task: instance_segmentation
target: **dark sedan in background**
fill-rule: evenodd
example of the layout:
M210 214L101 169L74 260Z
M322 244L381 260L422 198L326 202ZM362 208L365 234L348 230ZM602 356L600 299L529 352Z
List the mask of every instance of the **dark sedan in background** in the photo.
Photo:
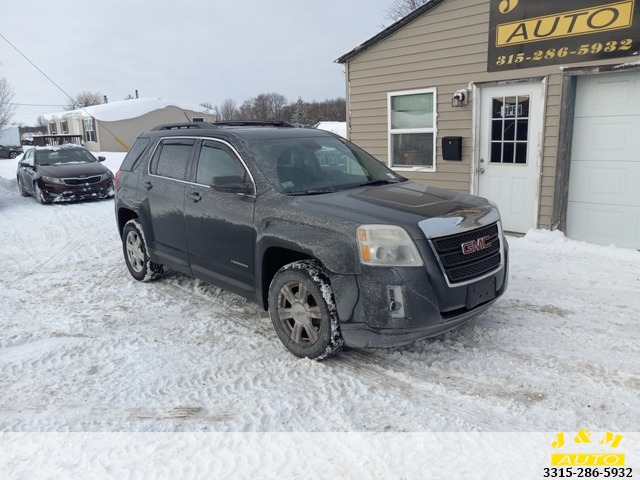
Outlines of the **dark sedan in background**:
M6 159L10 159L15 158L23 153L22 147L18 147L10 146L0 145L0 158Z
M65 145L57 147L38 147L27 150L18 165L17 176L18 187L22 196L33 195L39 203L45 203L107 198L114 196L112 172L99 162L104 161L104 157L95 158L89 151L79 145Z

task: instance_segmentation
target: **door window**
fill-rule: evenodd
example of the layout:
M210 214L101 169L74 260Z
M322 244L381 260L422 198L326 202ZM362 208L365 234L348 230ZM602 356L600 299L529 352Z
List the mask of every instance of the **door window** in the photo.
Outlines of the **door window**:
M161 143L155 153L150 166L150 173L154 175L166 177L179 180L187 180L187 167L192 154L193 147L196 141L192 139L169 139L162 142Z
M498 164L526 164L529 126L529 107L530 99L528 95L519 96L500 96L492 98L491 135L490 162Z
M230 149L226 145L209 142L205 142L202 146L199 155L196 174L196 183L204 185L212 185L214 177L229 176L240 176L244 181L246 172L244 168Z

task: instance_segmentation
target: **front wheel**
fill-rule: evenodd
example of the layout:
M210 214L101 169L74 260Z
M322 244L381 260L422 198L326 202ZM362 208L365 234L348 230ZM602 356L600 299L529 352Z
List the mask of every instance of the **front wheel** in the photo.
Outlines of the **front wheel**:
M17 176L17 182L20 195L24 197L28 197L29 195L29 194L25 189L20 179L20 176Z
M163 273L164 269L162 265L152 262L150 259L146 242L141 223L136 219L132 219L125 224L123 231L123 251L126 264L131 275L137 280L145 282L155 279Z
M276 333L287 349L296 356L320 360L335 354L341 350L343 345L335 301L327 273L323 266L315 260L303 260L286 265L275 274L269 289L269 312Z

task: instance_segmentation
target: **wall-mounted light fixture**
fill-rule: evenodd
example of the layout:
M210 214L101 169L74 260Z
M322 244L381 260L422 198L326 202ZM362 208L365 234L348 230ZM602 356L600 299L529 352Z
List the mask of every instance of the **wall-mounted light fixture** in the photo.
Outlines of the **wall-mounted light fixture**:
M461 107L468 104L468 90L464 89L461 89L456 91L452 99L452 107Z

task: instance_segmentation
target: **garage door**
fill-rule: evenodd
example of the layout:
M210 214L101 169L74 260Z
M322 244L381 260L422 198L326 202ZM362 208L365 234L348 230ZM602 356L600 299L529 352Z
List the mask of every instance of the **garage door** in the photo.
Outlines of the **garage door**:
M640 249L640 73L620 73L580 77L577 82L576 105L572 148L566 233L568 237L594 243L627 247Z

